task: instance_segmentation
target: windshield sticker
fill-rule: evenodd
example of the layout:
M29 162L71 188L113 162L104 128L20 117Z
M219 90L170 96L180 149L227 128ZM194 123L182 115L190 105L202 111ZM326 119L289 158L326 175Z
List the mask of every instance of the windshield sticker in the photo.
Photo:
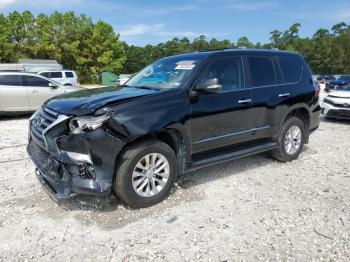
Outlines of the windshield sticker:
M178 65L174 68L176 69L181 70L192 70L195 66L194 62L196 61L180 61L176 63Z

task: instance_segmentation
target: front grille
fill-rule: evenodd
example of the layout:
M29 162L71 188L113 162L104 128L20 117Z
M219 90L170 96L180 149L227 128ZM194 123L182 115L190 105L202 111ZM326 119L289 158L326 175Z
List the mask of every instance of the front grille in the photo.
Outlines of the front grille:
M30 125L30 129L32 134L36 139L42 141L40 142L45 143L44 134L43 134L45 129L51 125L52 123L56 121L59 116L59 114L53 111L46 108L42 108L36 113L35 117L31 120Z

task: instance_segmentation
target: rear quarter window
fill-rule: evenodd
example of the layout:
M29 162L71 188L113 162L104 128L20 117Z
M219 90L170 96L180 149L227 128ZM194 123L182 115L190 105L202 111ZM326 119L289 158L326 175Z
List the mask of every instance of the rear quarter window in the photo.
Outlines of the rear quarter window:
M303 67L302 61L301 61L300 57L295 55L290 55L292 56L278 56L277 58L283 77L284 78L283 83L292 83L300 81L302 73Z
M51 77L49 78L62 78L62 72L51 72Z
M50 72L42 72L44 73L40 73L40 75L45 77L50 78Z
M276 78L274 66L272 57L263 56L259 57L247 57L251 75L252 87L267 86L276 84Z
M65 76L68 78L74 78L74 76L73 72L65 72Z
M21 86L22 84L21 79L19 75L0 75L0 85L17 86Z

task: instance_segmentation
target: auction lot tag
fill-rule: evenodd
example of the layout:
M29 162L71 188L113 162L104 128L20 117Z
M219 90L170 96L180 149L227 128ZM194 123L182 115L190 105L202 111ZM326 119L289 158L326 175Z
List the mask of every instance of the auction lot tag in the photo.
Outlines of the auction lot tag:
M185 61L180 61L176 63L178 65L174 68L176 69L183 70L190 70L194 68L195 66L194 62L196 61L187 61L183 60Z

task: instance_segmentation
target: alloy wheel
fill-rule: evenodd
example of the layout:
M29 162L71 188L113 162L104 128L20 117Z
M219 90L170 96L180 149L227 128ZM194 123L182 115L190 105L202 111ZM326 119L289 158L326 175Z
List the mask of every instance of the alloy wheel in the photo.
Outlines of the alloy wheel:
M294 155L299 149L301 145L302 138L302 134L301 130L299 126L294 125L290 127L286 133L285 138L285 142L284 144L286 153L290 155Z
M132 184L133 188L138 195L144 197L151 197L156 195L163 190L168 181L170 172L170 168L169 163L165 156L161 154L157 153L152 153L146 155L140 159L134 168L132 175Z

